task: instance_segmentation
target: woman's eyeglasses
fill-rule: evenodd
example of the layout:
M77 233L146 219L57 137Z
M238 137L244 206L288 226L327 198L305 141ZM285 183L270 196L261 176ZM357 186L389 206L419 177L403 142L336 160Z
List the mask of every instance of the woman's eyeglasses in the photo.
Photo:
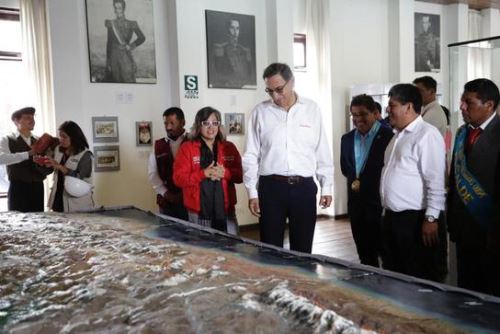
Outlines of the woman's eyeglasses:
M207 127L207 128L211 126L216 127L218 127L219 126L221 122L219 121L212 121L204 120L206 121L202 121L201 124L203 127Z
M274 93L280 94L281 95L283 93L284 89L290 80L287 80L285 84L281 86L274 89L266 88L265 91L267 93L270 95L272 95Z

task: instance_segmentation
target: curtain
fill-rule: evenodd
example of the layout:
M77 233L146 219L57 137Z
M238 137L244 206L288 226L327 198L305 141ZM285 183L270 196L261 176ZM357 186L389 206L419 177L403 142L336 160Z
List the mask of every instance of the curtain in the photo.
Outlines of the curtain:
M330 0L306 0L306 31L307 73L305 76L307 88L303 91L316 101L319 105L322 111L322 116L323 124L330 147L333 147L332 89L331 74L331 62L330 49L331 51L329 15L330 9ZM334 214L334 205L319 213Z
M467 78L468 81L478 78L491 78L491 58L492 52L489 46L489 42L480 42L476 43L469 48L468 49L468 55ZM475 10L469 10L468 17L468 40L474 40L483 38L482 25L482 16L480 12Z
M53 99L52 76L50 58L50 50L48 32L48 25L46 11L46 0L20 0L20 17L23 45L22 55L27 77L28 86L26 90L26 105L33 105L37 111L36 116L37 124L35 128L36 133L46 132L56 136L54 105Z
M23 44L22 57L27 79L26 100L26 105L31 105L35 107L37 111L35 115L37 124L35 126L35 133L39 134L43 132L56 136L55 118L53 94L49 39L48 30L48 24L46 12L46 0L20 0L20 19ZM48 177L45 181L45 198L48 198L49 190L52 183L52 178Z

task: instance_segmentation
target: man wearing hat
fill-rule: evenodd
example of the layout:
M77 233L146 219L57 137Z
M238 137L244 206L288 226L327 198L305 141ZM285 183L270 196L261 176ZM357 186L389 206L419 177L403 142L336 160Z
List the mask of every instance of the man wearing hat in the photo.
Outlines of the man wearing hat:
M35 109L32 107L26 107L16 111L12 114L11 118L17 128L16 132L10 135L3 137L0 142L0 164L7 165L7 172L10 183L8 194L8 209L23 212L37 212L44 211L44 190L43 181L47 175L51 173L53 169L40 166L33 161L34 151L32 147L36 140L32 133L35 123L34 117Z

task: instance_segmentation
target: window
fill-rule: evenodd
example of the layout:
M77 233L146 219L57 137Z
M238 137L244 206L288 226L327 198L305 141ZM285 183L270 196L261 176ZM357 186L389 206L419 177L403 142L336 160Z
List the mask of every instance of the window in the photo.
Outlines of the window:
M305 70L307 66L306 49L306 35L304 34L300 34L296 33L295 35L294 33L294 45L293 49L294 55L294 69L299 70Z
M22 39L19 13L19 9L15 9L0 7L0 87L0 135L4 135L13 131L15 128L10 118L13 110L20 106L20 102L25 101L27 91L26 82L22 60ZM8 183L5 170L5 166L0 166L0 197L5 194L8 188ZM6 210L5 203L0 201L0 208Z
M25 73L22 61L22 40L19 10L15 9L0 7L0 37L0 68L0 105L0 134L4 134L12 131L13 127L12 123L10 119L10 115L14 109L20 106L20 102L26 99L26 86Z

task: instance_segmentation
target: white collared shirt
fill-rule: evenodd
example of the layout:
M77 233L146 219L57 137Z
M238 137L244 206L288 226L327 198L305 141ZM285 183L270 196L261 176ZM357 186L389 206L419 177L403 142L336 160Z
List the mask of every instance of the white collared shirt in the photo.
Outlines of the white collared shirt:
M396 133L385 150L384 166L381 177L380 192L383 207L396 212L407 210L421 210L426 209L426 214L437 218L445 206L445 147L443 139L437 128L423 121L423 117L419 116L402 131Z
M159 176L158 171L155 153L153 146L153 150L150 154L148 162L148 176L149 180L153 187L156 193L160 195L164 195L168 191L163 181ZM184 139L186 135L186 132L185 132L175 140L165 137L164 140L169 143L174 159Z
M8 137L17 138L21 136L28 146L31 146L31 136L27 137L23 136L17 131L11 135L7 136L3 136L0 141L0 165L7 165L16 164L25 160L29 159L29 151L13 153L11 153L9 146L9 141Z
M243 181L248 192L249 198L258 198L257 185L259 175L270 175L274 174L288 176L296 175L306 177L316 176L321 186L321 195L331 195L333 182L333 167L332 154L322 123L321 111L318 105L311 100L297 96L297 102L287 111L270 100L265 101L257 105L252 112L248 126L246 148L242 161L244 173Z

